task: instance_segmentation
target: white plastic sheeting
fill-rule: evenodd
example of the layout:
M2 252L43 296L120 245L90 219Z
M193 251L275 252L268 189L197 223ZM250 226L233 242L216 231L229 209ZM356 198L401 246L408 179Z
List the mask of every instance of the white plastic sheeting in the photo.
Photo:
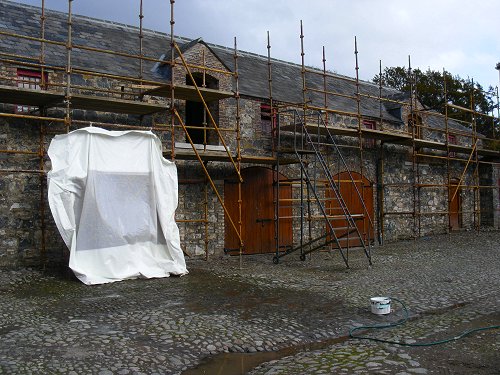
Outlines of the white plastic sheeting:
M99 284L134 278L166 277L171 274L182 275L188 272L180 245L179 230L173 218L179 197L176 164L162 158L160 140L150 131L109 131L94 127L90 127L54 137L48 151L53 167L48 174L49 182L48 195L50 207L57 227L70 251L69 265L79 279L86 284Z

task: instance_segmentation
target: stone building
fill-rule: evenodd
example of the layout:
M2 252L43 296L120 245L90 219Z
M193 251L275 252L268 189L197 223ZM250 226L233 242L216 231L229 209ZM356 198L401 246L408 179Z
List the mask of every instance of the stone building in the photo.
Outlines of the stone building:
M476 132L473 119L467 124L424 108L413 93L406 93L326 71L207 43L201 39L190 40L136 27L18 4L7 0L0 0L0 201L0 266L64 262L66 251L54 225L46 201L46 172L51 168L46 150L53 135L90 125L119 130L133 129L152 130L162 141L165 157L176 161L179 177L179 205L176 217L184 250L192 256L268 253L302 255L321 250L362 248L369 259L372 244L459 230L500 229L499 209L500 165L498 142Z

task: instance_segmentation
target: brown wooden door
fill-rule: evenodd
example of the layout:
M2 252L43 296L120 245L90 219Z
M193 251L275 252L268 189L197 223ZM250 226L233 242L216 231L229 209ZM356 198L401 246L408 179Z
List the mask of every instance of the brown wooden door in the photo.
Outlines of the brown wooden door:
M361 200L354 185L355 183L359 192L362 196L369 215L373 219L373 187L369 180L355 172L351 172L354 182L351 179L348 172L343 172L334 176L335 182L339 188L340 193L350 213L354 217L356 225L365 242L374 238L373 228L370 224L370 220L366 214ZM328 215L336 216L331 221L332 226L339 241L342 247L348 247L362 246L358 236L354 228L347 229L348 224L335 193L328 187L325 194L327 199L325 205Z
M257 167L250 167L241 171L244 181L241 186L242 208L242 236L245 254L254 254L274 252L276 247L274 224L275 209L273 200L273 171L267 168ZM238 185L235 179L225 181L224 191L225 203L232 219L237 226L238 214ZM230 224L229 218L225 214L225 249L236 250L239 246L237 234ZM292 245L292 219L280 219L280 245ZM280 186L280 198L291 198L291 186ZM291 208L284 207L280 209L280 216L291 216ZM230 252L236 255L237 252Z
M450 230L458 230L461 226L461 204L460 189L458 186L459 183L458 180L452 180L449 190L449 199L451 199L449 203L449 220Z

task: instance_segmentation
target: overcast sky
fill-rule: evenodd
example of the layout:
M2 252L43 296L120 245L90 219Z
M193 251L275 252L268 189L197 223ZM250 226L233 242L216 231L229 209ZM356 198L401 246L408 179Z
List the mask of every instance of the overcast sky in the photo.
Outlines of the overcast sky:
M360 78L370 80L379 70L379 59L384 66L407 66L410 54L412 66L424 69L447 70L464 78L473 78L485 88L499 85L499 73L494 67L500 60L500 0L491 0L299 0L175 0L175 34L192 38L202 37L206 42L232 46L234 36L238 41L239 49L267 56L267 31L270 32L272 57L300 63L300 19L304 24L306 64L322 68L322 46L326 48L327 69L350 76L355 76L354 37L358 39ZM78 14L139 26L139 0L73 0L73 11ZM170 28L170 0L144 0L144 24L147 28L168 32ZM45 0L46 8L67 11L67 0ZM15 0L23 3L40 6L42 0Z

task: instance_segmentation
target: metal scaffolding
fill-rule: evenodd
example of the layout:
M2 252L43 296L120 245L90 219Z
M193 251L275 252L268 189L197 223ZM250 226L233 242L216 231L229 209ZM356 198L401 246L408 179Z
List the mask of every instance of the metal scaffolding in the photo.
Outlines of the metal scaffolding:
M499 167L499 124L500 119L498 87L496 97L497 113L487 114L478 112L474 101L475 89L472 83L469 109L449 103L446 76L443 83L444 113L432 112L422 107L418 101L417 80L408 61L410 91L407 97L390 96L381 82L370 91L363 90L359 75L358 42L354 41L355 79L328 72L323 46L322 69L311 68L305 65L304 31L301 23L301 52L302 103L276 101L273 91L273 63L269 33L267 40L267 55L269 102L273 145L272 156L243 155L241 148L240 100L237 43L234 39L234 66L232 70L216 68L207 63L204 51L200 63L194 64L186 59L174 33L175 20L174 16L175 0L170 0L170 55L166 58L148 56L144 49L143 0L139 0L139 19L137 53L132 53L75 43L72 0L68 0L66 40L48 39L45 1L41 0L39 34L35 36L0 29L0 35L13 41L28 41L39 44L37 57L0 50L0 62L8 67L31 69L41 72L37 88L29 87L30 82L7 72L0 76L0 102L22 110L0 112L0 118L20 120L37 128L38 144L35 150L7 147L0 152L13 162L0 170L1 174L21 174L38 176L40 189L40 260L45 264L47 238L46 181L47 143L51 136L91 125L120 130L151 130L161 137L165 156L173 160L184 160L187 168L198 168L203 177L179 179L180 185L198 185L202 188L203 209L197 217L184 216L176 222L203 227L205 257L209 255L209 190L213 191L231 228L238 236L240 263L243 252L242 164L271 164L273 168L274 197L275 261L297 251L302 259L312 252L322 250L338 250L348 268L349 250L354 246L362 248L371 265L371 246L376 240L383 244L388 222L394 218L411 221L413 238L419 237L427 220L437 218L447 232L455 230L463 215L470 215L475 229L481 229L481 215L499 209L481 207L481 196L499 187L481 182L480 168L484 166ZM126 59L137 63L137 71L122 75L74 65L75 51ZM223 162L235 174L238 187L236 214L231 214L210 172L209 162ZM410 178L402 182L386 173L388 146L400 148L409 155ZM74 114L78 109L137 116L139 125L112 121L91 121ZM235 102L235 113L228 125L220 126L210 107L210 103L230 98ZM187 124L179 107L182 100L197 101L203 108L203 124ZM404 210L387 207L387 197L399 191L411 195L411 208ZM423 199L431 191L440 191L447 196L447 207L428 210ZM166 80L151 78L145 73L145 63L167 66L172 75ZM281 243L280 225L291 221L299 229L293 245ZM403 128L395 128L384 115L383 107L388 105L401 107ZM444 181L426 181L422 171L427 163L442 166ZM211 73L231 80L232 91L209 88L207 78ZM48 47L57 50L65 62L58 66L47 61ZM374 175L368 186L365 180L367 155L374 157ZM363 110L364 101L378 102L379 112L367 117ZM478 119L492 121L491 133L481 135L477 128ZM361 207L354 213L343 191L348 188ZM471 191L470 209L456 208L456 202ZM215 152L209 148L208 134L215 135L222 150ZM184 135L189 146L188 150L176 147L177 133ZM190 135L192 128L203 132L202 148ZM436 128L426 120L438 117L444 126ZM294 176L283 177L291 164L295 165ZM106 86L91 83L99 78L113 83ZM372 212L368 202L375 197L377 212ZM337 102L349 102L352 110L337 106ZM337 89L343 83L354 89L348 92ZM468 121L455 117L458 112L469 115ZM340 118L352 120L351 126L339 123ZM47 79L49 72L62 78L58 80ZM291 196L281 196L283 188L289 189ZM229 150L228 139L234 142L236 150ZM83 85L78 76L89 77ZM19 159L26 158L27 162L18 163ZM382 61L378 66L382 76ZM185 76L188 83L180 83ZM370 120L371 128L364 122Z
M305 260L306 255L325 248L338 250L346 266L349 267L349 249L354 245L363 249L370 265L373 227L373 220L365 204L363 181L355 179L353 170L349 167L340 148L347 148L358 150L359 164L358 168L360 176L363 176L363 140L362 133L361 96L359 88L357 41L355 42L356 80L333 75L326 70L325 50L323 46L323 71L306 67L305 60L303 27L301 22L301 52L302 104L298 106L289 105L279 109L276 119L276 151L278 155L277 176L280 172L279 156L294 155L296 162L300 167L300 178L294 177L283 182L275 178L277 196L275 200L277 205L275 222L279 227L280 215L280 204L286 202L299 204L298 215L291 218L300 221L300 237L296 245L281 251L283 247L277 237L276 252L273 262L278 263L281 257L300 251L300 259ZM330 121L337 114L354 117L357 122L357 129L342 129L355 139L353 143L341 145L335 140ZM352 187L362 208L361 212L353 213L343 197L342 190L347 185ZM357 93L350 95L334 91L329 88L332 79L338 80L339 78L355 85ZM337 98L342 98L354 101L357 109L355 113L330 107L329 102ZM297 189L299 198L281 199L279 185L287 182L290 187ZM309 83L308 76L320 76L323 87L316 87ZM339 172L336 179L332 172L335 161L339 164L339 169L346 172L343 178ZM316 104L309 98L311 93L321 97L323 105ZM318 228L313 228L313 222L319 220L326 228L318 233ZM304 232L307 224L307 234ZM268 58L270 65L270 54Z
M378 95L360 90L358 51L357 39L354 40L355 79L331 73L326 68L325 50L323 46L323 70L305 66L304 38L303 27L301 22L301 63L303 104L274 105L272 86L272 62L268 35L268 63L270 103L276 113L274 126L275 152L277 156L276 177L287 168L279 163L284 157L292 152L296 154L296 161L301 167L301 174L287 180L275 178L276 209L274 214L278 234L281 219L294 219L300 229L292 247L287 247L280 243L277 233L275 263L282 257L299 250L302 260L306 254L319 250L331 250L332 242L340 252L347 267L348 262L342 245L328 238L335 228L325 226L319 230L319 235L313 236L312 224L316 219L328 222L333 218L321 206L325 207L330 199L327 193L328 183L320 179L312 182L318 162L310 159L312 155L327 163L329 176L337 172L348 172L348 177L342 182L355 188L363 209L360 219L368 219L368 223L360 237L368 248L365 252L371 264L369 248L374 237L369 235L377 228L377 236L380 243L384 242L387 222L396 218L410 218L413 238L422 237L422 227L429 218L446 217L445 232L455 230L456 220L462 221L461 215L471 214L474 228L479 231L481 214L486 211L480 204L482 190L499 189L493 182L488 185L481 184L479 171L480 165L499 166L498 157L499 132L498 128L499 116L494 114L484 114L477 111L474 104L474 83L471 93L470 108L462 108L447 102L446 73L443 88L445 107L444 114L424 109L418 100L417 79L408 60L409 92L407 97L390 97L379 80ZM357 172L363 179L365 160L364 150L366 145L377 149L377 158L375 162L377 215L372 216L368 210L364 195L365 189L357 189L359 181L352 176ZM389 179L385 170L388 145L404 148L412 169L405 182ZM397 192L407 191L411 197L411 210L388 209L386 197ZM446 181L426 181L422 175L422 169L431 159L433 164L444 164ZM400 106L405 128L399 129L389 126L390 120L384 118L383 105ZM428 207L422 200L426 193L438 189L446 195L447 206L439 210ZM361 108L364 100L377 100L379 104L379 118L363 114ZM455 208L454 203L466 189L472 191L472 209ZM491 135L478 134L476 123L479 117L491 120ZM281 199L279 185L287 184L296 190L292 199ZM356 111L335 107L335 99L354 102ZM471 114L468 121L459 120L450 115L449 108ZM358 126L345 126L335 121L335 116L354 119ZM345 153L356 154L358 159L357 166L345 164ZM355 86L355 93L342 92L338 87L343 81ZM308 77L319 75L324 86L309 84ZM280 207L293 208L293 216L280 216ZM437 118L445 125L441 128L431 125L428 121L430 117ZM347 208L341 215L345 221L354 217ZM364 117L377 123L372 128L364 126ZM314 215L311 202L317 202L321 212ZM316 150L312 151L305 145L316 145ZM467 171L472 169L471 175L466 184ZM382 78L382 61L378 68ZM326 157L321 156L320 148L324 150ZM461 171L455 180L456 170ZM490 211L499 209L491 206ZM499 103L497 94L496 107Z
M18 167L15 162L12 167L0 169L1 174L36 174L40 176L40 206L41 224L40 259L42 264L46 264L46 174L45 163L48 158L46 152L47 137L73 130L79 127L93 125L118 130L151 130L164 139L161 134L170 133L170 149L163 152L173 160L186 160L190 169L196 166L187 160L196 160L203 171L204 178L196 182L204 184L204 212L202 218L187 218L176 221L183 223L204 224L205 254L208 259L208 187L213 190L239 240L239 255L243 252L240 187L238 217L233 218L228 211L221 194L215 184L207 166L210 161L229 162L237 176L238 184L242 184L241 171L240 126L237 51L236 38L234 45L234 71L224 70L208 66L203 57L203 64L192 64L187 62L174 36L174 0L170 0L171 50L170 61L145 55L143 45L143 1L139 0L139 11L138 50L137 54L76 44L73 40L73 29L75 21L72 14L72 0L68 0L66 42L46 39L46 22L45 1L41 0L40 36L22 35L7 31L0 31L0 36L14 40L25 40L41 43L38 58L0 51L0 62L10 66L36 70L41 72L40 89L24 88L22 78L6 75L0 77L4 84L0 85L0 103L26 107L26 111L10 113L5 111L0 113L0 117L24 120L28 123L39 124L39 150L31 151L10 149L0 150L0 154L19 155L39 158L38 168L27 169ZM72 66L72 54L74 50L125 58L140 62L137 75L120 75ZM178 109L180 99L201 102L204 108L204 117L210 120L195 129L202 129L205 135L204 150L198 150L191 139L188 131L193 125L186 125ZM74 109L78 109L139 116L141 125L135 125L77 119L73 114ZM236 102L236 113L230 127L220 129L207 103L233 97ZM168 82L144 78L144 62L169 65L172 74ZM207 88L205 84L205 76L211 72L230 77L235 90L229 92ZM110 80L121 89L105 88L94 85L80 85L72 82L73 75L83 75ZM66 66L49 65L46 61L46 44L66 50ZM206 134L209 130L215 132L224 149L224 153L212 153L206 149ZM192 150L176 152L175 134L178 129L184 132ZM230 153L222 132L233 134L236 141L236 154ZM175 72L178 65L189 78L192 84L181 84L176 81ZM53 82L47 79L47 71L55 72L64 76L64 82ZM165 113L171 124L158 123L154 115ZM161 99L154 104L143 99L147 94ZM199 86L193 75L195 71L203 77L203 84ZM143 125L143 118L151 114L151 126ZM194 181L180 179L179 184L190 184ZM54 110L55 115L48 116L48 109ZM62 117L57 108L63 108ZM246 158L257 163L259 159Z

